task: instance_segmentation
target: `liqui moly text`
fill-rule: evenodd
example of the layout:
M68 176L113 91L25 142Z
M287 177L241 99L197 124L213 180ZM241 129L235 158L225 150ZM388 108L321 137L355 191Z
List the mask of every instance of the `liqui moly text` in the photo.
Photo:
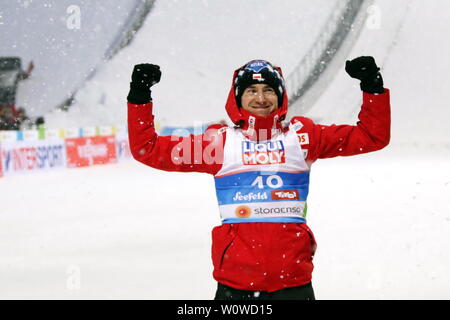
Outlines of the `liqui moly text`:
M274 141L261 142L243 141L242 144L242 158L243 164L248 165L263 165L278 164L285 163L285 151L283 143L281 140L276 140Z

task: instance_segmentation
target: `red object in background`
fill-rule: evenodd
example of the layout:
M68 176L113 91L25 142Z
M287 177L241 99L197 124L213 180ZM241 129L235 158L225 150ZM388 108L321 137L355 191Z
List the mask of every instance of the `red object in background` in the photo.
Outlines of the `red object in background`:
M98 136L94 137L66 138L67 165L68 168L79 167L83 167L92 165L112 163L117 163L117 157L115 141L114 136Z

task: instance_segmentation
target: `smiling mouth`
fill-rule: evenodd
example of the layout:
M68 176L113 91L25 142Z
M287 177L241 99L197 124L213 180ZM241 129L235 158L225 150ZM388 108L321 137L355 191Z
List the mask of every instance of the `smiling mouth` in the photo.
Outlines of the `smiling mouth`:
M269 106L251 106L251 108L258 109L266 109L271 107Z

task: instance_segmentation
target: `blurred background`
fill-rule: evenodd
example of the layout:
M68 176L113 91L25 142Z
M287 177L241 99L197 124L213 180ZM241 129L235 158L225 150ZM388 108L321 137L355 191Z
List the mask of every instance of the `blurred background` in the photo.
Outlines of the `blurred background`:
M344 72L345 61L363 55L373 55L380 66L386 88L391 90L392 118L392 142L386 149L373 154L320 161L313 167L308 221L316 235L318 245L314 283L317 299L448 299L450 295L449 267L450 201L450 91L448 87L450 46L446 34L450 26L450 5L448 1L388 0L287 0L283 1L239 0L124 0L101 1L75 0L11 0L2 4L0 12L0 147L4 177L0 178L0 230L4 240L0 246L0 298L66 298L211 299L215 288L210 260L210 229L219 222L212 179L203 175L158 172L129 160L101 166L8 175L14 154L11 144L29 131L53 132L57 130L109 127L126 134L126 98L133 66L141 62L161 65L162 79L152 90L155 118L160 133L169 133L173 128L198 126L229 120L224 109L234 70L251 59L265 59L281 67L285 76L290 103L288 114L308 116L318 123L356 124L362 98L358 83ZM186 214L194 215L188 224L184 220Z

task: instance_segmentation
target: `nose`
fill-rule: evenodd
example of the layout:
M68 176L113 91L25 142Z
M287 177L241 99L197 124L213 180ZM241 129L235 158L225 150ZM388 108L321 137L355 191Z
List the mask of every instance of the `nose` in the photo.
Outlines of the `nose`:
M256 101L259 103L264 103L266 101L266 97L263 91L261 90L256 93Z

